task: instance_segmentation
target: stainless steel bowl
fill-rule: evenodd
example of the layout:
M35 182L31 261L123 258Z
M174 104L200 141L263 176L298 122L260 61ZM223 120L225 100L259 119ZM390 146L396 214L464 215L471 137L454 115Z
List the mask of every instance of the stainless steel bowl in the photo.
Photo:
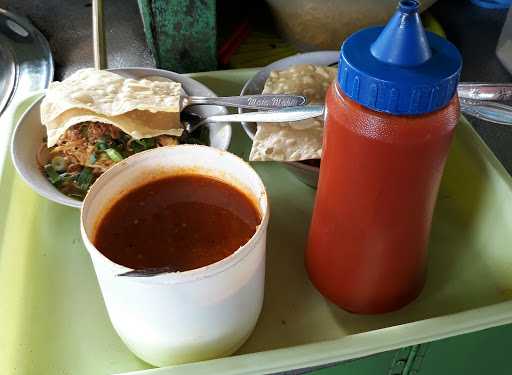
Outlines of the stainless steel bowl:
M251 95L260 94L263 90L266 81L272 70L283 70L293 65L302 64L329 65L336 63L339 57L339 51L319 51L295 55L277 61L265 67L261 70L248 81L247 81L242 90L240 95ZM319 167L312 166L301 162L285 162L287 169L295 175L299 180L308 185L316 188L318 179ZM242 123L244 130L249 137L253 140L256 130L256 123ZM239 109L239 114L248 110Z
M52 79L54 70L52 57L49 45L45 38L30 22L27 18L19 16L8 11L0 9L0 115L6 110L9 103L14 103L13 107L23 98L32 92L46 88Z

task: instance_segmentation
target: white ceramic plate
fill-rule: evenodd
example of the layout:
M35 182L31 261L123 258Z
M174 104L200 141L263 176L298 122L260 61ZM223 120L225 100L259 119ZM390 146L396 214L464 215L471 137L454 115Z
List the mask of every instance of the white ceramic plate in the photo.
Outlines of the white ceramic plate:
M261 70L248 81L246 83L241 91L240 95L254 95L262 93L265 83L272 70L283 70L293 65L303 64L330 65L339 61L339 51L318 51L294 55L277 61L265 67ZM300 180L309 186L316 187L318 178L319 168L299 162L287 162L285 166ZM242 123L244 130L252 140L256 131L256 123ZM248 110L239 109L240 114Z
M67 196L56 189L47 179L40 169L36 159L36 153L39 148L45 133L45 128L41 125L40 116L40 105L42 98L40 98L23 114L15 128L11 142L11 155L15 168L24 181L35 191L42 196L57 203L73 207L79 208L83 202ZM182 83L183 89L188 95L213 97L217 96L213 91L193 79L180 74L157 69L145 68L123 68L110 70L121 75L138 79L153 76L161 76ZM210 146L220 149L225 150L230 146L232 130L230 123L213 123L208 125ZM218 106L202 106L194 107L194 112L202 116L217 114L228 114L227 108Z

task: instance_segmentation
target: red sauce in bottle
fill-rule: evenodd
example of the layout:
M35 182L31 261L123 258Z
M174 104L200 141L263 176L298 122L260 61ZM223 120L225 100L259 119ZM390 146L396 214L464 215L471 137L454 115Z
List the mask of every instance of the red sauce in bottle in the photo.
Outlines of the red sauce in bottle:
M425 281L428 240L433 212L447 156L459 114L457 86L462 64L461 55L453 44L435 34L424 31L419 14L419 2L415 0L401 0L396 11L385 27L371 27L360 30L348 37L341 46L338 79L329 89L326 98L326 113L322 160L317 193L306 253L306 266L312 282L325 297L348 311L359 313L381 313L398 309L418 296Z
M447 155L459 114L458 97L453 97L447 106L435 112L416 116L396 116L371 110L348 98L340 89L337 83L333 83L328 91L326 101L326 115L322 164L306 256L306 265L312 282L325 297L348 311L363 313L381 313L397 309L414 299L422 289L425 277L427 247L432 215Z

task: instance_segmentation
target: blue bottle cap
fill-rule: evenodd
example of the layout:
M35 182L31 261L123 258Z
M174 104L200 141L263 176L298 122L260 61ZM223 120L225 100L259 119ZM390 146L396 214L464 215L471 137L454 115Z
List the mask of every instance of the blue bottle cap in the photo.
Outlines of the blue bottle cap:
M363 29L349 36L341 47L338 78L339 85L345 94L358 103L371 109L397 115L418 115L433 112L448 104L456 92L462 64L462 58L456 47L445 39L423 29L419 15L419 1L401 0L396 12L385 27L372 27Z

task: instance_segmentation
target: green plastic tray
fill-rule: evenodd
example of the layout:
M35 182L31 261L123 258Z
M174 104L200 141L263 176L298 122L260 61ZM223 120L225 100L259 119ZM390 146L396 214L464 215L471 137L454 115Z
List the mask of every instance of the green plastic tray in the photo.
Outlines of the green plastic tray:
M13 169L6 147L14 121L3 121L0 129L0 187L0 375L21 374L115 374L124 373L161 375L168 374L260 374L318 365L358 357L512 322L512 205L511 178L467 122L462 120L458 127L442 184L432 230L428 279L424 291L416 301L398 312L377 316L360 316L347 313L326 302L309 283L303 265L303 252L315 191L301 183L281 165L276 163L253 164L269 189L272 211L269 232L265 303L257 326L251 337L236 355L222 359L139 372L150 367L130 353L115 333L108 319L91 263L80 239L78 210L57 205L40 197L21 181ZM195 74L191 76L208 85L220 95L235 95L256 70L248 69ZM250 145L241 129L235 125L232 151L247 157ZM19 116L32 100L18 104L15 116Z

